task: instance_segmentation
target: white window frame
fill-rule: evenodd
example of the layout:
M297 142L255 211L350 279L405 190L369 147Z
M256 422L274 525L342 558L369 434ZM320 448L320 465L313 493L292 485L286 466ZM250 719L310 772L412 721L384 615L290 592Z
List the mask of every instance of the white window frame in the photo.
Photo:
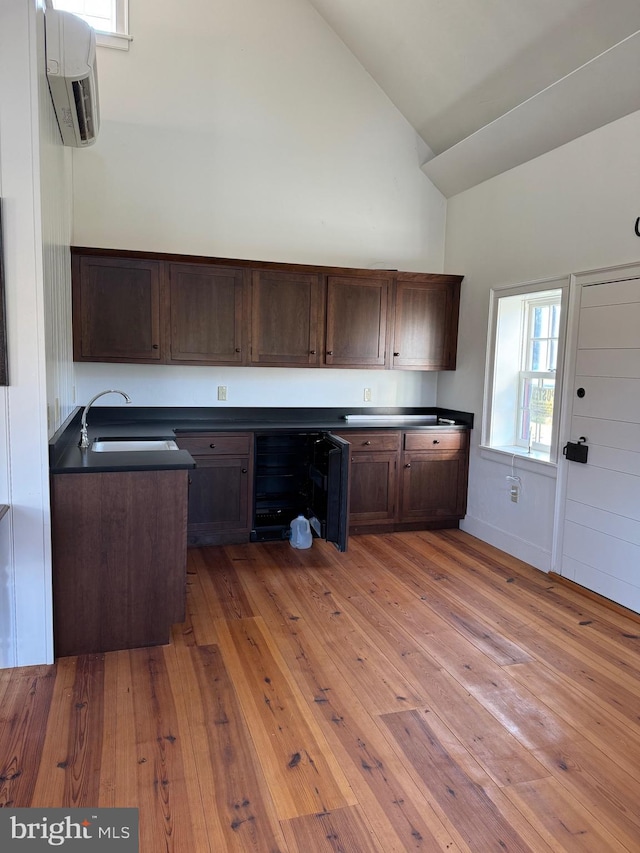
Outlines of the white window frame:
M95 29L96 35L96 43L100 46L109 47L122 50L129 50L129 45L132 40L129 30L129 0L113 0L115 8L115 29L108 31ZM47 0L53 3L54 8L64 9L65 7L62 0Z
M538 469L541 465L556 468L558 456L558 437L560 418L563 366L568 307L569 277L563 277L492 288L490 292L489 311L489 326L487 344L481 447L483 455L496 455L496 458L513 457L529 460ZM513 444L499 445L491 443L492 425L494 413L498 320L500 300L506 297L521 296L524 304L530 306L552 290L559 290L561 307L556 368L555 372L531 372L522 368L528 366L524 361L523 348L530 339L529 330L523 327L524 315L521 311L517 356L521 383L524 376L531 375L537 378L547 376L555 378L551 448L531 446L518 443L521 412L519 389L514 396Z

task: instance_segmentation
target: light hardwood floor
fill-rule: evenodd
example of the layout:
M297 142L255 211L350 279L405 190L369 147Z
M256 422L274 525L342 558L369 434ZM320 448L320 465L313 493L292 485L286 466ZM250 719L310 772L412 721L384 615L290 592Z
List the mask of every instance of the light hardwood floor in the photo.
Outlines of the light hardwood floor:
M594 851L640 851L640 625L458 530L352 537L346 555L316 541L309 551L294 551L287 542L190 550L187 622L176 626L171 646L60 659L55 666L0 671L0 806L135 806L139 808L141 853L217 853L221 851L349 851L353 853L404 851Z

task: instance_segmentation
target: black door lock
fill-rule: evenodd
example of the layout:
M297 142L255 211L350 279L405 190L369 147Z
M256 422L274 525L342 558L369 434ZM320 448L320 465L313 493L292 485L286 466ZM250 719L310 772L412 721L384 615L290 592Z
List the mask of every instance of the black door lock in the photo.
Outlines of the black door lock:
M582 463L587 463L588 453L588 447L585 443L587 438L583 436L576 442L569 441L564 447L562 451L567 460Z

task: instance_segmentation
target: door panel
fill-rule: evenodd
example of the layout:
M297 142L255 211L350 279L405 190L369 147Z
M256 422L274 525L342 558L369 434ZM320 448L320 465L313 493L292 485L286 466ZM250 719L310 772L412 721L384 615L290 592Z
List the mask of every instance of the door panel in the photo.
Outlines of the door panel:
M385 280L329 276L327 283L326 349L325 360L327 365L350 367L384 366L386 362L386 334L389 288L389 282Z
M630 518L640 519L640 478L631 474L596 467L591 461L592 451L597 449L590 445L590 455L588 464L566 463L571 466L568 473L567 492L567 499L603 509Z
M584 464L566 461L566 492L562 515L562 549L560 570L563 576L640 613L640 404L640 279L584 286L581 290L574 376L568 380L571 404L570 433L564 440L586 436L589 447L588 463Z
M633 347L637 339L640 326L640 303L634 304L608 305L581 309L580 325L581 348L617 348Z
M315 440L311 468L311 495L308 515L310 523L316 533L335 545L339 551L346 551L348 542L350 455L351 446L348 442L336 436L326 433L319 439Z
M615 537L640 546L640 521L624 517L612 512L580 503L569 499L566 506L566 521L575 523L587 528L604 532L608 532Z
M581 386L585 392L584 397L580 398L576 396L573 409L573 415L640 423L640 378L629 378L581 376L576 375L576 389ZM637 333L640 337L640 325Z
M202 265L170 264L171 361L240 364L246 361L245 344L243 340L244 312L244 275L243 270Z
M611 560L611 537L609 533L590 529L573 522L567 522L565 530L565 553L573 559L584 564L590 565L599 572L610 576L628 584L637 584L638 565L640 567L640 546L623 540L616 540L616 561Z
M640 614L640 588L634 584L630 584L603 572L592 566L566 557L563 566L563 576L615 602L621 603L626 607Z
M252 275L252 304L251 363L265 365L317 365L320 359L322 314L321 302L322 290L319 275L273 271L255 271Z

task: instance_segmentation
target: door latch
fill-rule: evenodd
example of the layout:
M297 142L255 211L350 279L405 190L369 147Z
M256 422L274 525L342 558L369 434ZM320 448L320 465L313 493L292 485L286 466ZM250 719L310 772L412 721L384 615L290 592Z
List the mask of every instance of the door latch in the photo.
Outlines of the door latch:
M588 447L586 444L586 437L582 436L575 442L569 441L564 447L562 451L567 460L582 463L587 463L588 453Z

